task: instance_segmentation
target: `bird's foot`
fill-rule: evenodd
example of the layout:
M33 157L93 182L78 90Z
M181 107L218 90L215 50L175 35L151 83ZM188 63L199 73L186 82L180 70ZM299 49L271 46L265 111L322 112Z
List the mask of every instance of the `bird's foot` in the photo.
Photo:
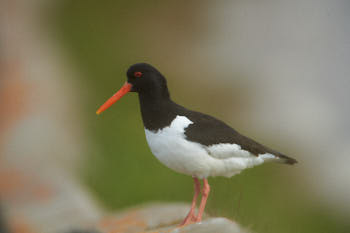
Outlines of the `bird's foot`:
M198 222L197 219L197 218L194 214L190 214L188 215L187 215L185 219L183 221L179 226L180 227L191 224Z

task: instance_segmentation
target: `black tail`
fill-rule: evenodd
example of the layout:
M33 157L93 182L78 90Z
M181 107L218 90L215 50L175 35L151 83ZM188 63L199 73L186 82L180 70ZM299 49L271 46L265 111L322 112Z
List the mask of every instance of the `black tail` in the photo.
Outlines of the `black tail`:
M285 155L279 153L278 156L281 160L281 162L287 164L292 165L296 163L298 163L296 159L289 157Z

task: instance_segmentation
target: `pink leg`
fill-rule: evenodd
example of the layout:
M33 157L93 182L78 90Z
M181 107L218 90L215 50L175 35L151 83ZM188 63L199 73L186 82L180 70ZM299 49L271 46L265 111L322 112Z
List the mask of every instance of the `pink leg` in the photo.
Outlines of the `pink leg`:
M210 188L209 184L207 179L203 179L203 183L202 196L201 203L200 203L198 215L196 219L196 222L200 222L202 219L202 215L203 215L207 200L208 196L209 196Z
M194 181L194 194L191 206L191 208L188 214L181 224L180 226L186 225L191 223L195 222L196 218L194 214L196 205L197 198L200 192L200 182L197 177L193 177Z

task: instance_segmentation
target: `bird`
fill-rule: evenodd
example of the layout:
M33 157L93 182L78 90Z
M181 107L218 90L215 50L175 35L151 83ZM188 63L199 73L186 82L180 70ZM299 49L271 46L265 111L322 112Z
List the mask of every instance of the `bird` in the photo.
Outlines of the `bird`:
M296 160L261 144L241 134L222 121L206 114L190 110L174 102L170 97L166 79L155 67L146 63L138 63L130 66L126 73L127 79L124 85L97 110L97 116L103 112L129 92L138 92L139 101L146 139L151 151L156 158L167 167L179 173L192 176L194 184L194 193L190 209L180 226L201 222L210 190L208 178L218 176L231 177L248 168L268 162L273 161L291 165L297 163ZM201 193L202 198L196 215L197 199ZM202 188L200 180L204 181Z

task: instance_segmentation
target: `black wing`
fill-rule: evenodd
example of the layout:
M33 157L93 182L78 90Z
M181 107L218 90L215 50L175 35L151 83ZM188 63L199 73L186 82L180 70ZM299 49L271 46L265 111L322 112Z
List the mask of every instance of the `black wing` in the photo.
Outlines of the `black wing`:
M296 163L296 160L288 157L278 152L260 144L253 140L239 133L235 130L223 122L215 118L208 115L197 112L187 110L186 115L193 123L188 126L185 130L185 134L188 140L202 144L208 146L223 143L228 143L240 145L242 149L248 151L254 155L258 156L260 154L269 153L284 159L285 163L292 164Z

